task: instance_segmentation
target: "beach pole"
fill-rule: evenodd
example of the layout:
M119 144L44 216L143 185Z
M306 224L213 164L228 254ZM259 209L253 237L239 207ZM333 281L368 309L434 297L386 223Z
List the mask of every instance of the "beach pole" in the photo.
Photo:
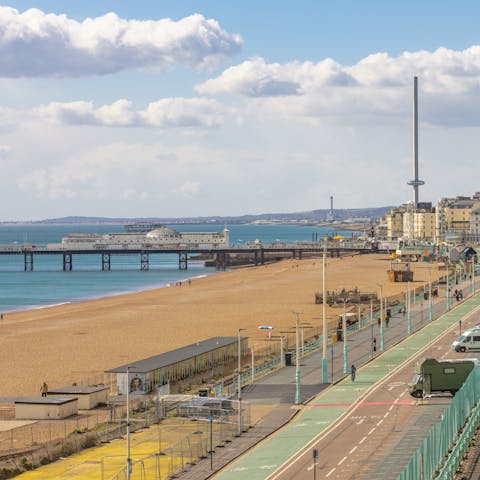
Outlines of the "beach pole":
M327 300L326 273L326 244L324 244L322 263L323 267L322 273L323 279L323 303L322 307L323 331L322 336L323 346L322 369L322 381L324 384L328 383L328 359L327 355L328 341L327 309L326 310Z

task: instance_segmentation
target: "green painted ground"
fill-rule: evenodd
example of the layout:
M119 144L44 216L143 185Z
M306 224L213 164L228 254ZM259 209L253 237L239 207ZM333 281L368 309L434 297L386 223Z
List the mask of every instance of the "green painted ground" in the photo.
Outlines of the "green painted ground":
M327 389L309 404L313 406L324 405L342 405L325 408L306 408L288 425L272 437L232 464L223 472L215 476L215 480L234 480L245 479L247 474L249 480L264 480L276 469L327 428L338 420L342 414L370 388L427 344L480 305L480 293L467 300L408 338L395 347L390 349L365 366L359 369L357 373L357 383L353 383L347 379Z

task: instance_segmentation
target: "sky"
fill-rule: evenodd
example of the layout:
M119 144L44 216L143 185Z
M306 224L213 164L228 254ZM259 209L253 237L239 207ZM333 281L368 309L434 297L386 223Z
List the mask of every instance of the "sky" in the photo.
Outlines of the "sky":
M0 221L25 221L74 215L113 217L181 217L292 212L329 208L331 194L336 208L376 207L401 204L413 198L407 182L413 178L412 113L413 76L419 76L419 177L426 182L420 189L420 201L436 202L444 196L470 195L479 189L477 152L480 129L480 3L463 0L410 1L342 0L253 1L231 2L219 0L161 2L157 1L0 1L0 162L1 184Z

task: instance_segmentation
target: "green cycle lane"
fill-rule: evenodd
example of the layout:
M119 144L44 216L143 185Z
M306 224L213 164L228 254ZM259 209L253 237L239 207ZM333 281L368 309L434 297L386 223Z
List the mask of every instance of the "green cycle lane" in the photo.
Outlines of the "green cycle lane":
M330 387L318 395L308 406L329 406L329 408L306 408L291 422L271 437L237 460L213 477L216 480L232 480L245 479L247 474L249 480L264 480L289 459L330 426L371 388L395 368L408 359L454 324L480 306L480 293L470 298L387 351L364 366L360 368L357 374L361 379L361 383L352 383L348 377L337 384Z

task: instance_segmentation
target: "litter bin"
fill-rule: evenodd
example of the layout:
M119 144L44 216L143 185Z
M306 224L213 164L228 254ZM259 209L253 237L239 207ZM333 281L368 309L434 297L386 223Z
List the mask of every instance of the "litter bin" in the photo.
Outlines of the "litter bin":
M338 329L337 332L337 340L339 341L343 341L343 334L342 329Z
M286 352L285 355L285 362L286 366L292 366L292 352Z
M333 333L332 336L332 342L334 343L338 341L337 334L338 333Z
M208 389L201 389L198 391L198 395L201 397L208 397L209 395L210 390Z

